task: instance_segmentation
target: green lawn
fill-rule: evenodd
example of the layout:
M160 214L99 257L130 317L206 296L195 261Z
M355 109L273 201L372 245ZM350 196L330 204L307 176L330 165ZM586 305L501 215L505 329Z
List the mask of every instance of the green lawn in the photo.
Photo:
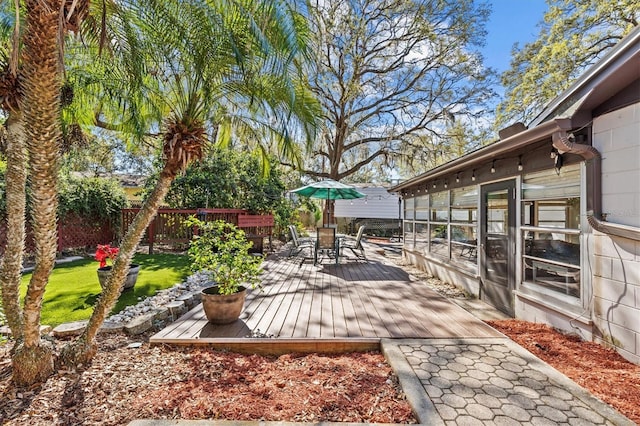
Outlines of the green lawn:
M92 309L101 291L97 275L98 262L92 259L85 259L56 265L46 288L43 304L41 323L55 327L61 323L89 319ZM139 254L134 257L134 262L142 265L134 288L123 291L112 313L118 312L127 306L138 303L138 298L152 296L159 290L168 288L182 281L190 274L188 257L184 255L164 254L145 255ZM31 273L23 275L21 290L21 294L24 298Z

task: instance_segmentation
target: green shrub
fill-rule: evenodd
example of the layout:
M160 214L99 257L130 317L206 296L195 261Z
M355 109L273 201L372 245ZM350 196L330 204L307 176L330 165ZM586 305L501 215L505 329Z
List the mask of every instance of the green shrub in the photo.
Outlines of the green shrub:
M229 295L237 292L240 286L244 284L255 287L260 284L259 276L261 272L260 265L263 258L249 254L252 243L247 240L244 232L232 224L222 221L205 222L193 217L186 222L191 226L198 227L198 235L194 236L187 254L192 262L191 267L193 271L209 271L214 281L219 288L219 294Z
M254 214L261 213L269 213L274 215L276 236L286 234L294 209L284 195L286 188L284 182L285 177L278 165L278 161L273 157L268 160L267 174L258 155L249 152L224 149L211 150L203 161L191 165L183 175L175 178L164 201L171 207L183 209L216 208L245 209ZM157 179L157 175L149 178L145 185L147 195Z
M62 218L68 214L73 213L80 216L96 218L110 221L113 225L118 225L121 215L121 209L127 206L126 195L119 182L113 179L97 178L77 178L69 177L62 180L60 187L60 199L59 212Z
M98 178L76 178L64 176L60 178L59 193L59 214L62 218L70 213L74 213L80 216L108 220L113 224L117 226L121 217L121 209L127 206L126 195L118 181L112 179ZM5 176L6 165L0 161L0 217L4 216L6 212ZM27 187L27 202L29 205L29 191Z

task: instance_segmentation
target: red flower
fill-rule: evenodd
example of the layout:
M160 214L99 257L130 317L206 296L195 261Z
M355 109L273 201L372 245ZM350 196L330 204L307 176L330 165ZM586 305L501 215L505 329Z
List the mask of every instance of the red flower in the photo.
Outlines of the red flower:
M100 268L105 267L109 258L114 261L120 249L116 247L112 247L108 244L105 245L97 245L97 249L95 255L95 259L100 262Z

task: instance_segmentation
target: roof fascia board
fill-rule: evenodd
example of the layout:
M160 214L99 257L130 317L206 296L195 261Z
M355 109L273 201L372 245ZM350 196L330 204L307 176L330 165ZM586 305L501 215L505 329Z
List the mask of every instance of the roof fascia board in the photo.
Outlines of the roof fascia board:
M434 179L446 174L454 173L469 167L470 165L484 162L506 153L547 138L551 137L553 133L560 131L568 131L572 129L572 124L570 119L563 118L549 121L500 141L479 149L435 168L414 178L401 183L389 189L389 191L398 191L429 180Z

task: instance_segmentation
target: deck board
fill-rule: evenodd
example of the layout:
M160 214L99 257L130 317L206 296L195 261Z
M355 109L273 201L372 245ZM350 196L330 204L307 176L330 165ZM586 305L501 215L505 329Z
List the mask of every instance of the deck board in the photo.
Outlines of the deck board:
M465 338L502 337L502 335L457 305L432 290L378 253L367 250L368 261L342 260L338 266L326 257L318 266L307 260L301 264L301 257L286 258L286 251L271 256L264 262L263 289L249 291L241 319L229 325L214 325L208 323L200 304L151 338L150 343L201 344L251 351L281 352L295 350L335 351L373 348L381 338Z

